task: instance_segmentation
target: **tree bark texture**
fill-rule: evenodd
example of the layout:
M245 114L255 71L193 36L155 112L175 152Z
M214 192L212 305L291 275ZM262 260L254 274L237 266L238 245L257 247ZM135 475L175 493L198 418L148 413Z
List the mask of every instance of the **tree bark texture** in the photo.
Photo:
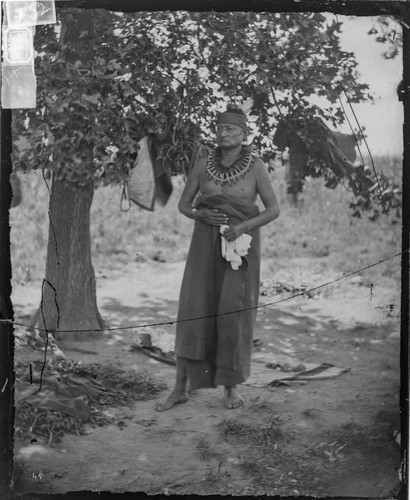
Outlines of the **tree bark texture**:
M35 322L48 331L53 332L55 339L83 339L98 335L98 331L104 328L104 324L97 307L95 275L91 259L90 214L90 210L93 197L93 186L91 182L85 187L79 187L73 184L60 180L54 180L51 189L49 212L50 218L46 270L46 274L42 289L42 297L39 309L36 314ZM73 330L73 332L64 332L64 330ZM94 330L89 333L82 330Z

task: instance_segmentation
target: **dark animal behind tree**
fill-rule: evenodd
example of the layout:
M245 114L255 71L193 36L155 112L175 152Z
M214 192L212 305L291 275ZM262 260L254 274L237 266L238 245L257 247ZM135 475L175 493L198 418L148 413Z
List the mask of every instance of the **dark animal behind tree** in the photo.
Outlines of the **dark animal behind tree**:
M317 132L313 133L313 126L310 132L310 147L307 146L308 142L305 138L303 132L295 129L286 119L281 119L278 124L273 141L280 151L284 151L288 147L289 155L289 162L286 173L287 187L287 191L291 198L293 204L297 207L298 195L302 192L305 179L309 174L308 161L311 158L324 161L330 170L334 172L337 177L351 177L354 162L356 158L356 137L352 134L346 134L332 131L325 126L315 127Z

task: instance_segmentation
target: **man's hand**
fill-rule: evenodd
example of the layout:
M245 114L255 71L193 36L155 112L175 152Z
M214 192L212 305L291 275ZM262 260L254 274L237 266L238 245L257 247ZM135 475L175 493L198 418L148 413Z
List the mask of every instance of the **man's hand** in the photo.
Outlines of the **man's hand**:
M196 211L195 217L203 222L214 226L218 226L229 223L229 219L227 215L223 212L218 209L201 208Z
M228 240L226 241L231 242L235 240L245 233L245 232L244 228L242 224L239 224L235 225L231 225L224 231L223 236Z

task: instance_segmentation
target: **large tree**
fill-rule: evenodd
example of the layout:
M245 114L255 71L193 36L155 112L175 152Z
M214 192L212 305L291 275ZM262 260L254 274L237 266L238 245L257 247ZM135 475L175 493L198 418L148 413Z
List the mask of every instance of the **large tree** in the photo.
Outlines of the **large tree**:
M368 98L367 86L357 83L355 55L341 49L338 36L340 24L334 21L329 23L323 14L303 13L278 14L272 13L191 13L185 11L125 14L74 9L58 11L59 27L39 27L36 34L38 93L36 109L15 111L13 115L14 137L14 165L16 169L46 169L52 172L50 203L50 224L46 272L41 303L33 323L54 332L61 330L98 330L104 326L96 302L94 273L91 260L89 219L94 187L120 181L130 172L138 147L138 141L144 133L141 124L143 116L167 117L172 123L172 135L162 153L172 164L174 173L186 171L199 140L206 144L211 134L211 120L216 109L228 103L238 104L262 91L268 93L268 99L252 122L253 140L265 161L274 156L273 133L279 118L291 114L313 121L323 120L336 127L345 120L339 99L340 83L353 103ZM325 97L329 105L322 110L310 104L309 97L315 94Z

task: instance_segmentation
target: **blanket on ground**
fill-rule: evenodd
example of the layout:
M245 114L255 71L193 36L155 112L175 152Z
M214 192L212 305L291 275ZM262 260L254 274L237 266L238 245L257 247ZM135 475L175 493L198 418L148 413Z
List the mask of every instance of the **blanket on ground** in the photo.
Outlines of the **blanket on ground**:
M176 355L198 363L193 363L198 369L188 374L190 388L220 385L234 385L243 381L249 376L253 332L259 295L260 257L260 244L259 229L251 232L252 241L248 254L242 258L242 265L236 270L232 269L230 263L221 256L221 236L218 228L196 220L181 287L176 334ZM231 223L254 217L259 211L257 206L243 203L232 197L224 195L200 196L197 201L197 207L217 208L229 215ZM201 381L199 380L205 372L207 376Z
M46 408L57 411L62 412L80 420L87 420L90 413L90 409L87 404L88 400L97 398L100 393L107 390L103 384L86 376L81 376L73 374L66 374L57 376L47 375L34 377L33 383L23 382L15 384L15 400L17 404L22 401L25 401L34 407Z

